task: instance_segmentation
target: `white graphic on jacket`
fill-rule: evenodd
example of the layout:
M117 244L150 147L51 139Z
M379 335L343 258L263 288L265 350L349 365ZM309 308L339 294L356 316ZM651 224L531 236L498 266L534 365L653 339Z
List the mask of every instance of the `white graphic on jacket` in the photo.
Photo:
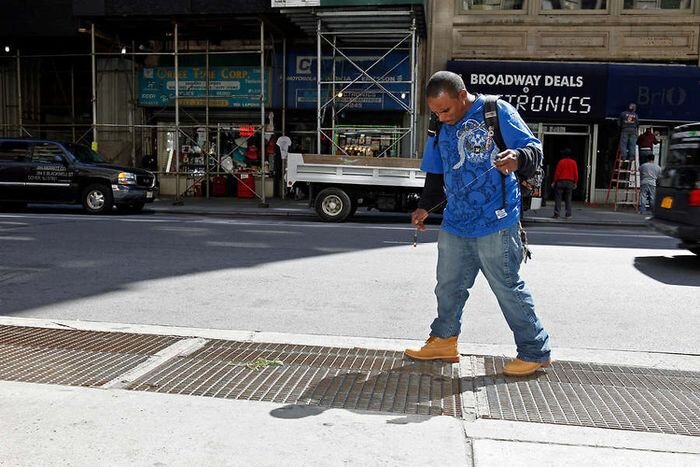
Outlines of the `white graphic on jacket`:
M471 118L463 123L457 131L457 145L460 156L460 161L453 166L453 171L461 168L467 159L471 162L478 164L486 161L493 149L493 141L489 136L485 122L478 122Z
M499 177L491 173L485 174L491 166L498 152L495 144L488 134L488 130L485 123L473 119L469 119L452 127L446 125L445 138L440 140L441 152L449 169L445 176L445 181L449 192L456 195L449 200L451 214L462 223L482 226L487 228L493 225L497 220L490 205L497 199L502 199L502 191Z

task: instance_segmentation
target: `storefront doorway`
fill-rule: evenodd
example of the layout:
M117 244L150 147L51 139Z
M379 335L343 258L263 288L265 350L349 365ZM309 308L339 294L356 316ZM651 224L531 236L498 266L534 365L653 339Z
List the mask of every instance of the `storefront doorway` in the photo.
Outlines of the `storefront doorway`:
M566 148L572 150L572 157L577 163L579 174L579 182L573 193L573 201L587 200L588 174L590 155L590 140L589 127L585 125L548 125L542 125L541 139L543 144L545 179L543 184L546 188L545 197L549 200L553 200L554 196L551 185L556 165L560 158L561 151Z

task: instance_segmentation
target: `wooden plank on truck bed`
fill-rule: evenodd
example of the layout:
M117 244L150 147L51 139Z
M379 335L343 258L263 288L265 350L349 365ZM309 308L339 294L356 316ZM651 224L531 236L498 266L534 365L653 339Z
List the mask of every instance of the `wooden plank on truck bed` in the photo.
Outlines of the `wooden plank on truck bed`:
M340 156L330 155L302 154L304 164L326 164L339 165L362 166L385 167L416 168L420 168L421 159L397 158L378 158L358 156Z

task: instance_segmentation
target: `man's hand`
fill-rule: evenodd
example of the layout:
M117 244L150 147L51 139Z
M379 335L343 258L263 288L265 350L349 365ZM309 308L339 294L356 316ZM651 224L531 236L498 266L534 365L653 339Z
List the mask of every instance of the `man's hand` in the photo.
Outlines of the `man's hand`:
M518 169L518 154L515 150L507 149L497 155L494 164L497 169L498 170L505 175L508 175Z
M419 231L424 231L425 229L424 221L428 218L429 214L427 210L419 208L412 213L411 218L411 223L416 226Z

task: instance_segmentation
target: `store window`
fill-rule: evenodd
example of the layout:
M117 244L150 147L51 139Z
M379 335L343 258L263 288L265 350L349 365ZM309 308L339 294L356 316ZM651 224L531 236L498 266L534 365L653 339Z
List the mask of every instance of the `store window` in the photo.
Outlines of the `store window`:
M690 10L692 7L692 0L624 0L624 9L629 10Z
M525 5L525 0L461 0L462 10L467 11L492 10L522 10Z
M562 10L567 11L590 10L607 10L607 0L542 0L542 10Z

